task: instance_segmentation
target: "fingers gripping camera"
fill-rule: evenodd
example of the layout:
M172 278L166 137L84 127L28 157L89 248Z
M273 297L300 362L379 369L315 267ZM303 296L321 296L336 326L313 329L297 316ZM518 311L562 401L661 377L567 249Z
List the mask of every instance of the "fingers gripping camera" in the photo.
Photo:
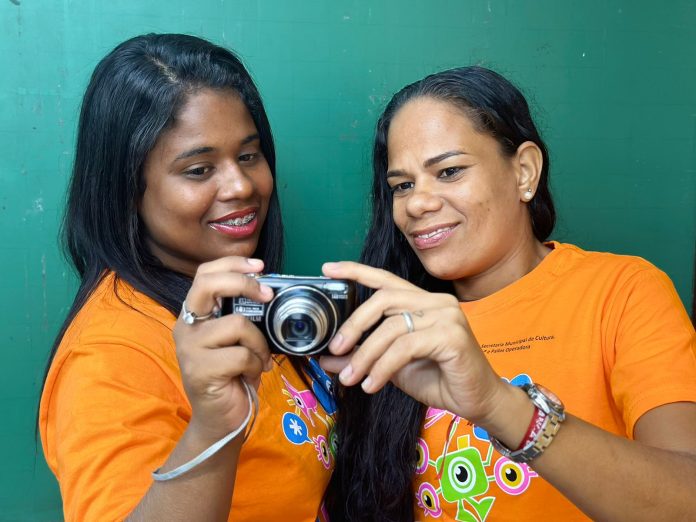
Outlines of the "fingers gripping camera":
M305 277L273 274L256 277L259 282L272 288L276 296L268 303L260 303L244 297L223 299L222 314L234 313L244 315L262 331L267 339L271 352L299 356L305 356L317 354L325 350L339 327L355 307L355 285L352 281L333 279L322 277Z

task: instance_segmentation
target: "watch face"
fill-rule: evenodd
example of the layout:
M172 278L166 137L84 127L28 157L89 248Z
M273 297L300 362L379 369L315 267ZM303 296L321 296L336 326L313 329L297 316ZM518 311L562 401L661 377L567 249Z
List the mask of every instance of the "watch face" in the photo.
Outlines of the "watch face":
M551 391L542 385L538 384L535 384L536 388L551 402L561 408L563 407L561 400Z

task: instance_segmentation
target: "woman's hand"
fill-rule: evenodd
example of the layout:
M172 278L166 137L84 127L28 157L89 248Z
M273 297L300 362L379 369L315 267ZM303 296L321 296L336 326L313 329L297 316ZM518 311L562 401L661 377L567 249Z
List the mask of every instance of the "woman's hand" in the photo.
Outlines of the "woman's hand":
M326 263L322 269L325 275L335 278L350 279L377 291L348 318L330 344L330 351L337 357L327 356L322 358L322 366L329 371L340 372L339 378L344 385L355 385L363 379L362 386L367 393L375 393L389 381L419 401L430 406L451 411L473 422L484 421L493 412L505 385L490 366L479 346L455 297L448 294L438 294L427 292L388 272L353 262ZM357 350L356 344L364 333L382 321ZM409 334L407 322L401 312L410 312L413 323L413 332Z
M192 419L188 429L196 431L200 437L214 441L223 437L238 427L249 413L249 403L242 379L250 386L258 387L261 372L270 370L272 361L264 336L245 316L235 314L197 321L190 325L185 323L181 314L174 328L177 356L181 370L184 387L192 407ZM221 298L243 296L258 302L268 302L273 296L273 290L245 274L260 272L263 268L263 261L238 257L227 257L200 265L185 301L188 310L199 316L207 314L220 306Z

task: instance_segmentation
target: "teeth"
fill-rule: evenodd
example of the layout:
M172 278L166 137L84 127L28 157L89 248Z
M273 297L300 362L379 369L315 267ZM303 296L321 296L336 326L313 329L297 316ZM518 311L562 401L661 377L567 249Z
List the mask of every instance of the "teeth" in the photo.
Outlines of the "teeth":
M434 236L443 232L451 229L451 227L444 227L446 228L441 228L429 233L425 234L418 235L417 237L426 239Z
M241 217L230 220L220 222L221 224L235 226L241 226L246 224L253 220L256 216L256 212L254 212Z

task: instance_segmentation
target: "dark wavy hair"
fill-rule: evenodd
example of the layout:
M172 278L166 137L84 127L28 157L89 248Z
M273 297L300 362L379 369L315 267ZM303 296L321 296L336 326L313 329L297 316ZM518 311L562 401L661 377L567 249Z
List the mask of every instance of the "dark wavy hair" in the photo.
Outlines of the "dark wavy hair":
M79 289L49 355L45 378L60 341L69 325L108 270L177 315L192 282L189 276L168 269L153 254L147 244L147 232L138 213L138 206L145 189L143 166L160 135L169 128L191 93L203 88L235 92L245 104L257 128L262 151L275 179L275 150L270 125L259 93L250 75L238 57L230 51L197 37L178 34L149 34L132 38L120 44L100 61L93 73L83 98L77 133L76 153L61 232L63 249L80 277ZM267 215L254 256L263 259L267 271L280 271L283 257L283 230L277 193L273 190Z
M430 291L454 293L451 282L439 280L428 273L394 223L392 212L392 195L386 180L388 164L388 132L393 117L408 102L417 98L431 98L450 103L468 117L479 132L490 135L498 142L502 154L511 158L523 142L532 141L540 148L543 158L543 166L535 196L527 206L534 235L540 242L548 238L555 224L555 211L549 188L549 158L547 150L533 121L525 98L513 84L497 73L485 68L475 66L447 70L426 77L405 87L391 99L377 123L373 154L372 219L361 256L362 263L385 269ZM412 483L416 460L417 440L426 407L389 383L385 388L375 395L365 395L358 386L347 388L338 386L340 404L337 425L339 444L336 466L327 495L327 504L332 522L351 521L403 522L414 518L413 505L415 498ZM371 295L371 290L362 288L359 299L363 301Z

